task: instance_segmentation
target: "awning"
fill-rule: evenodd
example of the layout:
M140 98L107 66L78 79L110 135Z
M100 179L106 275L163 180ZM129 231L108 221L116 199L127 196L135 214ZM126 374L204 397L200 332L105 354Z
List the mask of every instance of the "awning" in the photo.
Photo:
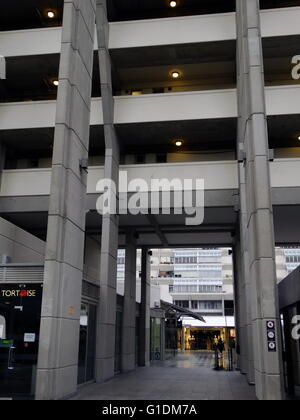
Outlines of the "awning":
M179 316L187 316L191 318L193 318L200 321L204 323L206 323L205 319L202 316L195 313L185 308L180 307L171 303L163 301L161 301L161 305L162 309L166 310L171 310L175 311L181 315Z

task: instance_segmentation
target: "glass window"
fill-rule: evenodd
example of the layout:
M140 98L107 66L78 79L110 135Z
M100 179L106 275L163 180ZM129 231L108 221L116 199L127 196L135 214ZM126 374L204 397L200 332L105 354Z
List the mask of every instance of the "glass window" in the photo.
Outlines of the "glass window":
M198 301L192 301L191 304L192 309L196 310L197 308L198 310Z
M161 360L162 353L161 344L161 319L159 318L151 318L151 360Z

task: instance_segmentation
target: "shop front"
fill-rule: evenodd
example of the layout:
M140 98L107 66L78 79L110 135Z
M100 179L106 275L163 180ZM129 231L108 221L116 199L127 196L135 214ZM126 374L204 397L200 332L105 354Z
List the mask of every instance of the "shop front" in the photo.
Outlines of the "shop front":
M30 399L34 397L38 352L39 338L40 320L42 296L42 284L6 284L0 286L0 398Z
M279 284L279 297L283 344L283 361L286 393L291 398L300 399L300 328L299 324L300 318L300 267L295 270Z
M205 351L214 351L215 347L218 343L220 339L224 344L227 349L230 348L235 340L235 328L215 327L199 327L185 326L184 329L184 350ZM181 342L177 344L180 349L181 346Z

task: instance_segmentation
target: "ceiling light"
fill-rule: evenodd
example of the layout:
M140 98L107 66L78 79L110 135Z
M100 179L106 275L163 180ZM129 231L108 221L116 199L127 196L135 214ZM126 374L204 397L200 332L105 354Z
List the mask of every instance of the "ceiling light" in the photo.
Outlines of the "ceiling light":
M298 140L300 141L300 136L298 136Z
M180 140L177 140L175 143L175 144L177 147L181 147L183 144L184 143Z
M178 79L180 76L180 75L179 71L174 71L172 72L172 76L174 79Z
M48 11L47 14L48 18L53 19L55 16L55 12L53 11Z
M52 82L54 86L58 87L59 85L59 81L57 80L53 80L53 82Z
M177 1L173 0L174 1L170 1L170 6L171 8L175 8L177 5Z

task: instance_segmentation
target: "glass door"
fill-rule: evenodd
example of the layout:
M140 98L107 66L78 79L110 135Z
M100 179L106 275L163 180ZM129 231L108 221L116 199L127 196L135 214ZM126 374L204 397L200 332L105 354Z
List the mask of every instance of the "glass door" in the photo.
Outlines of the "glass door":
M78 384L82 384L94 380L95 351L96 345L96 317L97 309L95 305L87 303L81 303L80 330L79 348L78 367Z
M0 285L0 397L17 398L29 398L34 396L35 383L38 351L42 290L42 285L32 284L20 285L13 284L7 285Z

